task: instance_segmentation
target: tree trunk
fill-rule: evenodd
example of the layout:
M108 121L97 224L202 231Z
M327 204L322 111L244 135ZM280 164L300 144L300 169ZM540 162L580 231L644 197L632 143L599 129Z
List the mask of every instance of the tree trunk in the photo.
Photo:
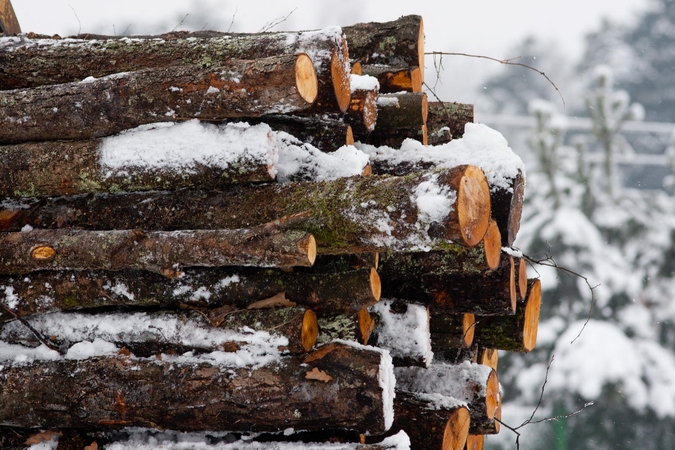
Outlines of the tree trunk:
M427 124L429 136L429 145L440 145L463 136L466 123L474 123L474 105L470 104L464 104L453 102L428 102L428 111Z
M399 67L413 66L419 68L421 72L420 77L424 80L424 30L422 17L414 15L409 15L390 22L379 23L375 22L367 23L362 23L342 28L349 44L350 57L364 64L381 64Z
M473 344L475 329L475 318L473 314L447 314L443 312L437 312L432 309L430 315L430 329L434 331L431 336L431 341L434 354L437 352L442 353L447 349L470 348Z
M131 359L123 357L97 357L81 360L35 361L29 364L5 365L1 373L3 381L0 391L0 422L3 426L39 428L113 428L138 426L188 431L206 430L277 431L291 427L306 430L330 428L347 429L376 434L385 432L390 426L384 418L393 415L391 394L379 379L393 377L386 353L339 344L329 344L302 359L285 357L259 368L218 366L207 363L186 363L148 359Z
M192 155L201 153L197 145L204 145L198 138L192 146L194 153L189 154L183 139L179 144L182 148L167 143L161 152L162 156L171 160L173 150L185 155L183 161L168 165L160 159L156 164L147 164L145 156L149 150L143 136L156 135L155 139L162 139L152 131L138 131L137 151L133 153L126 140L118 144L117 137L79 141L54 141L30 142L14 145L0 146L0 197L23 196L49 196L70 195L93 192L110 192L190 188L217 189L233 183L274 181L277 171L276 164L277 148L268 128L264 125L257 128L224 128L211 143L221 147L205 159L194 159ZM122 166L116 164L120 154L126 154L138 162L132 160Z
M203 68L199 65L173 66L111 75L103 78L50 86L0 92L0 143L19 143L29 141L68 139L88 139L110 135L145 124L188 119L222 120L243 117L252 117L281 112L291 113L309 109L317 97L317 78L311 59L305 54L277 56L251 61L231 60L214 68Z
M45 314L28 318L27 322L43 336L47 336L51 343L62 349L68 349L73 343L101 339L115 344L120 348L125 347L138 357L150 357L160 353L177 354L193 351L202 353L216 350L233 353L249 344L246 340L251 334L251 330L264 332L272 337L268 341L281 343L286 339L288 343L279 345L279 351L295 354L304 353L312 349L316 342L318 330L316 316L313 311L299 307L288 307L279 309L231 310L227 313L216 311L210 314L193 311L176 313L164 311L155 313L100 313L95 315L76 313L63 313ZM16 321L3 325L0 336L4 342L37 347L42 343L23 323Z
M301 141L312 145L325 152L332 152L346 145L354 145L353 133L350 125L336 115L324 115L320 117L313 117L293 116L277 114L254 118L247 118L246 121L251 124L266 123L272 130L285 132L295 137Z
M252 60L276 56L306 53L311 56L319 81L317 105L335 112L345 112L349 102L349 57L345 38L338 26L323 30L312 31L248 34L232 34L209 31L190 33L178 32L155 36L121 37L84 35L66 40L43 37L36 39L22 37L7 41L0 48L0 66L12 68L0 73L0 89L17 89L79 81L89 76L100 77L122 72L130 72L148 68L159 68L194 64L205 68L216 67L231 59Z
M38 228L75 227L89 229L137 229L152 230L234 228L248 227L274 220L285 215L309 211L311 217L295 226L315 235L321 253L355 253L385 250L404 251L446 246L449 240L467 246L477 245L486 232L490 208L489 195L483 171L472 166L460 166L433 173L406 177L353 177L327 181L256 185L234 185L225 192L188 191L135 193L118 195L102 194L84 197L62 197L5 206L5 227L19 231L26 223ZM435 186L447 195L447 199L454 202L446 215L438 218L425 213L424 190Z
M470 274L481 274L489 271L491 267L487 265L484 247L480 245L470 248L458 245L449 245L442 250L435 250L427 252L385 252L380 254L378 271L383 280L405 278L417 278L427 274L441 275L460 272ZM393 296L395 290L385 289L388 295Z
M395 412L395 418L392 430L404 430L411 440L411 450L463 450L468 435L470 422L469 410L458 401L456 405L438 406L418 394L397 391L394 404Z
M525 180L523 174L519 171L517 177L512 182L511 186L507 189L495 187L491 187L492 216L499 226L502 240L502 246L507 247L511 247L517 236L520 226L524 198Z
M368 267L336 273L318 273L247 267L224 268L186 268L181 277L170 279L156 273L134 270L124 270L119 272L101 271L39 271L20 276L0 276L0 299L10 311L0 308L0 324L15 318L57 311L70 311L106 307L139 307L169 309L177 309L181 307L214 308L230 306L234 309L246 308L253 303L274 297L283 293L286 300L312 309L321 313L336 313L355 314L378 301L380 293L380 280L375 269Z
M0 237L0 274L19 274L41 270L92 269L112 270L137 269L152 271L170 277L180 276L179 266L219 267L224 266L289 267L296 266L311 266L315 260L316 244L312 235L302 231L265 230L264 226L248 229L224 230L191 230L146 232L138 230L89 231L74 229L52 230L33 230L29 232L7 233Z
M516 352L528 352L535 348L537 335L541 298L541 290L539 278L528 281L528 296L526 300L517 302L515 315L498 317L479 317L474 340L481 346Z
M423 79L421 77L422 70L418 67L394 67L386 65L372 64L362 64L361 69L363 75L369 75L377 78L380 85L380 93L396 93L404 91L409 92L422 92Z
M10 0L0 0L0 35L3 34L8 35L17 34L21 33L21 29L19 23L17 19Z

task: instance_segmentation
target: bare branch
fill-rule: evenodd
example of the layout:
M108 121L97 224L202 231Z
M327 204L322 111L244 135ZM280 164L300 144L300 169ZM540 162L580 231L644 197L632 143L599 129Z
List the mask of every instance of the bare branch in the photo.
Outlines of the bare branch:
M545 379L541 387L541 393L537 404L530 417L519 426L515 428L516 430L532 422L532 420L542 403L546 385L548 381L548 377L552 364L554 360L554 355L552 355L546 369Z
M276 19L271 22L269 22L263 26L263 28L258 32L261 33L266 32L278 25L286 21L297 8L298 7L296 7L285 16Z
M177 28L183 24L184 20L188 17L189 13L187 13L181 20L171 31L172 32L174 32Z
M232 19L230 25L227 30L228 34L230 32L234 23L235 19L236 16L238 11L238 7L236 7L235 10L234 15L233 13Z
M70 7L74 14L77 20L79 25L78 32L77 34L79 35L81 32L81 22L74 8L69 4L67 5Z
M61 349L52 343L47 339L37 330L27 322L24 318L19 316L7 306L0 301L0 307L11 315L23 325L31 331L38 340L44 345L50 349L56 351L63 356L64 353Z

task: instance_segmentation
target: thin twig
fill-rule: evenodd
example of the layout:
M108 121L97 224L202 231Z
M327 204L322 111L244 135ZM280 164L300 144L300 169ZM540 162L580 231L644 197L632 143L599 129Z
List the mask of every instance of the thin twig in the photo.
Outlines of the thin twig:
M234 15L233 13L232 19L230 25L227 30L228 34L230 32L232 27L234 23L235 18L238 11L238 7L236 7L235 10Z
M78 21L79 26L77 35L78 34L79 35L81 31L81 22L74 8L69 3L68 7L69 6L73 12L75 16Z
M477 55L465 53L453 52L439 52L435 51L425 53L425 55L454 56L462 56L490 60L506 65L511 65L523 67L538 73L546 79L555 89L558 93L563 103L563 110L566 106L566 103L560 90L554 82L542 71L532 66L522 63L514 61L520 58L520 56L507 59L500 59L483 55Z
M172 32L174 32L178 27L182 25L184 21L189 15L189 13L186 13L184 17L181 20L171 31Z
M22 317L21 317L0 301L0 307L1 307L32 332L39 341L44 345L50 349L56 351L63 356L64 352L61 349L52 343L47 339L44 336Z
M271 22L269 22L263 26L263 28L258 32L261 33L266 32L278 25L286 21L297 8L298 7L296 7L285 16L276 19Z
M545 379L541 387L541 392L540 397L537 404L530 417L525 421L518 427L515 428L518 429L532 422L532 420L542 403L546 385L548 381L548 377L552 364L554 360L554 355L552 355L546 369Z

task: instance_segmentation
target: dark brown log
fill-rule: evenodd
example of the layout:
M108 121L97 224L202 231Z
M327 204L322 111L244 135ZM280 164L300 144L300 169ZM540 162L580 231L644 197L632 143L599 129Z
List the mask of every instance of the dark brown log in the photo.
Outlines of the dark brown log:
M264 226L250 229L222 230L194 230L145 232L137 230L90 231L73 229L53 230L33 230L29 232L7 233L0 236L0 274L17 274L43 270L57 270L72 269L76 270L99 269L108 270L137 269L152 271L170 277L180 276L179 267L192 267L247 266L272 267L312 266L316 253L316 244L312 235L302 231L267 230Z
M243 145L239 147L226 145L231 141L222 140L221 152L232 156L220 159L214 154L214 161L192 160L187 157L183 166L172 165L148 167L142 161L138 166L131 162L124 167L106 165L106 155L113 153L121 147L105 147L116 141L104 138L80 141L54 141L30 142L14 145L0 146L0 197L26 196L47 196L70 195L92 192L110 192L188 188L217 189L233 183L271 181L275 179L277 149L268 128L264 127L269 133L247 134L244 128L223 131L228 136L250 143L253 148L267 148L267 152L253 152Z
M372 76L377 78L380 85L380 93L396 93L404 91L411 92L422 92L422 87L423 81L421 77L422 70L418 67L394 67L386 65L371 64L371 65L361 65L362 74Z
M477 363L478 346L475 344L468 348L448 348L434 349L434 361L440 363L455 364L459 364L465 361L473 363Z
M164 311L156 313L101 313L94 315L75 313L62 313L44 314L26 319L27 323L43 336L48 336L51 343L66 350L72 343L100 339L116 344L120 348L125 347L138 357L149 357L160 353L181 354L189 351L208 352L216 350L233 353L247 346L251 330L264 332L271 346L276 342L282 344L277 347L280 352L296 354L310 351L315 345L318 333L317 318L313 311L299 307L284 307L275 309L233 310L226 312L214 311L210 314L193 311L176 313ZM16 321L3 325L0 336L4 342L36 347L43 343L23 323ZM283 343L283 338L287 338L287 345Z
M283 293L287 300L323 313L336 313L355 314L378 301L380 292L380 280L374 268L367 267L336 273L325 272L318 273L244 267L225 268L186 268L181 277L170 279L156 273L134 270L124 270L119 272L99 271L39 271L20 276L0 276L0 298L11 311L0 308L0 324L17 317L22 317L56 311L69 311L105 307L139 307L173 309L188 306L203 309L230 306L234 309L246 308L253 303L270 298Z
M491 188L492 212L492 216L498 223L502 238L502 246L509 247L513 245L520 227L524 197L525 181L523 174L519 171L517 177L513 180L509 189Z
M0 72L0 89L16 89L78 81L90 76L97 77L149 68L161 68L170 66L195 64L205 68L219 67L224 61L232 59L249 60L285 55L309 54L314 64L319 81L319 91L316 103L325 111L345 112L349 102L349 60L346 41L340 29L333 27L326 30L251 34L233 34L209 31L190 33L174 32L158 36L136 36L132 38L107 36L84 35L66 40L42 36L37 39L22 37L7 41L0 48L0 67L12 68Z
M409 258L409 263L396 265L404 270L397 270L388 265L388 258L383 257L379 272L382 279L382 294L384 298L397 298L432 305L434 310L448 314L459 314L470 313L478 315L498 315L513 314L516 307L515 276L512 257L503 253L499 267L493 271L484 271L424 272L421 267L412 265L417 261L422 261L424 258ZM432 335L438 331L432 326L431 331ZM437 258L442 260L442 255L432 255Z
M391 22L379 23L374 22L368 23L362 23L342 28L349 44L350 57L359 61L363 64L381 64L399 67L411 66L421 68L421 79L424 79L423 69L424 65L424 30L422 16L408 15Z
M411 129L425 125L428 117L428 106L426 93L421 93L400 92L391 94L379 94L377 101L377 123L375 128L377 131L384 132L400 128Z
M350 103L344 120L351 125L353 133L358 136L366 135L375 129L377 118L377 108L376 104L378 93L378 89L365 89L352 87L352 91ZM356 77L355 74L350 77Z
M458 315L435 311L432 309L430 315L430 329L434 330L431 339L432 346L434 353L442 353L448 349L469 348L473 345L475 324L475 318L473 314L464 314Z
M356 342L361 344L368 345L375 322L366 308L357 313L353 314L324 314L318 318L319 335L316 342L320 345L327 343L337 339Z
M428 111L427 124L429 135L429 145L440 145L463 136L466 123L474 123L474 105L451 102L428 102Z
M17 34L21 33L21 29L10 0L0 0L0 35L4 34L7 35Z
M481 424L488 423L493 420L499 398L499 386L497 374L493 369L481 365L465 362L459 365L439 364L433 364L429 368L409 367L400 367L395 369L397 396L399 392L404 392L422 394L436 394L466 403L469 409L472 424Z
M451 403L446 406L436 405L421 395L397 391L394 404L395 412L395 418L392 430L404 430L411 440L411 450L463 450L468 436L470 420L469 410L458 401L454 407Z
M87 229L140 229L149 230L242 228L264 223L289 214L311 211L310 218L296 226L316 236L320 253L355 253L385 250L413 250L447 246L448 241L471 246L479 243L487 229L490 207L488 187L482 170L469 166L459 166L452 169L406 177L353 177L329 181L255 185L234 185L225 192L188 191L135 193L114 195L108 194L36 200L14 205L6 205L1 211L19 211L16 215L4 212L5 216L12 216L4 222L9 230L20 230L26 223L39 228L72 227ZM457 194L451 211L438 222L418 208L417 197L410 193L425 192L424 188L435 184L448 195Z
M268 115L258 118L248 118L245 120L251 124L262 123L267 123L274 131L282 131L292 135L301 141L312 145L325 152L332 152L345 145L354 145L353 133L349 124L337 116L328 115L324 115L320 118L316 117L290 116L290 115L275 114L273 115Z
M144 124L197 118L215 120L244 117L252 117L281 112L297 112L309 109L316 99L318 86L315 70L311 60L306 54L271 57L252 61L232 60L212 68L203 68L198 65L173 66L111 75L102 78L64 84L6 91L0 91L0 143L19 143L29 141L68 139L88 139L107 136Z
M480 317L476 327L475 340L479 345L502 350L522 352L528 352L535 348L536 342L541 301L541 288L539 279L528 280L528 295L526 300L517 302L515 315L498 317Z
M318 255L315 264L311 270L314 272L343 272L358 269L374 267L376 270L379 266L379 252L370 252L368 253L359 253L336 255Z
M206 430L276 431L292 427L307 430L323 429L327 427L352 429L362 433L381 434L391 426L385 418L393 415L391 394L380 380L393 378L387 355L378 351L339 344L329 344L302 359L287 356L262 367L229 367L200 363L187 363L117 357L96 357L80 360L35 361L29 364L5 365L0 375L3 381L0 391L0 423L4 426L48 428L75 427L117 428L127 426L137 426L189 431Z
M426 126L420 126L422 127L408 128L403 128L391 130L386 130L380 131L376 129L372 132L366 135L355 135L355 139L360 142L378 147L385 146L397 149L401 147L403 142L407 139L412 139L418 141L424 145L427 145L426 136Z
M484 440L485 436L480 434L470 434L467 438L465 450L483 450L484 444Z

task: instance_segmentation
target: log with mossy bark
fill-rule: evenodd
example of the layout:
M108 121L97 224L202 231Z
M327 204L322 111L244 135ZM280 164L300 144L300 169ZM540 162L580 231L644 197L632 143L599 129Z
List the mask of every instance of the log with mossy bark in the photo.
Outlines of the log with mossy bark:
M342 28L349 43L349 49L350 57L364 64L381 64L400 67L410 66L419 67L422 72L420 79L424 79L423 69L424 65L424 30L422 17L414 15L408 15L393 21L380 23L374 22L357 24Z
M318 332L316 314L311 310L300 307L282 307L274 309L239 310L222 308L208 312L187 311L177 312L162 311L151 313L138 312L134 313L114 312L93 314L73 313L49 313L27 318L24 322L14 321L3 325L0 334L3 342L37 348L42 342L33 331L48 337L50 343L65 351L74 343L87 341L92 342L98 339L113 343L119 348L125 347L137 357L148 357L163 353L174 355L187 352L206 353L220 351L235 354L240 350L256 353L260 351L258 346L267 346L282 353L298 354L310 351L315 345ZM25 323L29 324L33 330L26 327Z
M38 229L29 232L7 233L0 236L0 274L19 274L43 270L108 270L137 269L155 272L170 278L180 276L180 267L193 267L246 266L269 267L311 266L315 260L316 246L313 236L303 231L270 229L261 226L247 229L158 231L124 230L94 231L75 229L50 230Z
M368 345L375 323L367 309L365 309L353 314L331 314L326 312L318 317L318 321L319 333L316 342L320 345L336 340L352 341L364 345Z
M312 60L305 54L268 57L256 60L230 60L212 68L204 68L198 65L174 66L115 74L101 78L63 84L5 91L0 91L0 143L6 144L33 141L68 139L88 139L112 135L123 130L146 124L189 119L221 120L284 112L291 113L309 109L317 98L318 83Z
M396 67L380 64L361 64L361 73L364 75L369 75L377 78L380 85L380 93L396 93L404 91L409 92L422 92L422 87L423 81L421 77L422 70L418 67Z
M8 427L53 428L94 428L105 429L135 426L190 431L206 430L277 431L291 427L306 430L327 428L352 429L362 433L381 434L390 427L393 414L393 396L388 383L393 381L391 361L384 352L335 343L325 346L303 357L287 356L250 366L231 366L195 361L145 359L120 356L101 356L78 360L36 360L27 364L3 363L0 397L0 425Z
M188 191L104 194L31 200L26 199L20 204L5 204L0 213L0 229L19 230L27 224L41 228L73 227L98 230L133 229L156 230L240 228L255 226L293 213L308 212L311 217L293 227L314 234L320 253L354 253L391 250L413 250L447 246L449 241L468 246L477 245L486 233L490 211L488 186L483 171L473 166L460 166L450 169L402 177L376 176L343 178L327 181L255 185L234 185L225 192ZM426 195L445 203L445 210L429 209Z
M320 117L311 117L277 114L272 114L257 118L247 118L246 121L251 124L266 123L272 130L285 132L295 137L302 142L310 144L325 152L332 152L346 145L353 145L354 141L353 132L351 126L347 123L338 115L324 115Z
M349 59L346 40L339 27L332 27L324 30L249 34L225 33L206 31L189 33L175 32L157 36L118 37L114 36L83 35L65 39L42 36L34 38L23 36L5 40L0 47L0 65L9 69L0 72L0 89L19 89L78 81L90 76L101 77L121 72L129 72L149 68L160 68L193 64L205 68L219 67L230 59L251 60L283 55L309 54L313 62L319 81L317 104L334 112L344 112L349 102Z
M466 123L474 123L474 105L470 104L464 104L453 102L428 102L428 111L427 124L429 139L429 145L438 145L446 143L463 136Z
M526 299L517 302L515 315L498 317L477 317L475 340L481 346L516 352L528 352L534 349L536 344L541 300L541 285L539 279L528 280L528 294Z

